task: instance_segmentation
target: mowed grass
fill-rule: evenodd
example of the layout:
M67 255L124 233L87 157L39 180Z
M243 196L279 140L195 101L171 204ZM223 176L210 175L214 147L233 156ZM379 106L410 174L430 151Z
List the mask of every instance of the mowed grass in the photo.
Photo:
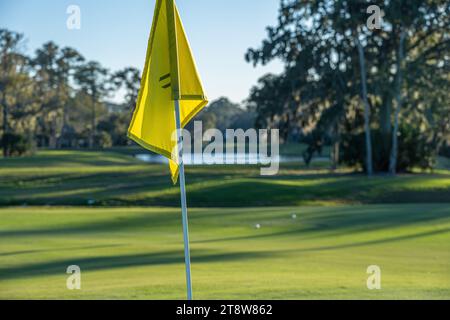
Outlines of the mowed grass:
M327 169L328 163L316 162L310 169L299 163L281 165L279 174L271 177L262 177L258 166L204 166L187 168L187 178L188 202L191 207L250 207L355 204L393 203L450 203L450 171L444 168L433 173L420 173L401 175L396 178L385 176L377 176L370 179L345 169L333 173ZM52 151L39 151L36 156L16 159L0 159L0 206L48 205L57 206L85 206L89 204L96 206L154 206L179 207L179 192L177 187L172 186L167 166L146 164L125 153L112 152Z
M187 167L187 174L194 289L196 299L450 299L450 175L448 159L440 159L440 168L431 173L415 173L396 177L376 176L369 179L346 168L330 173L327 162L315 162L310 169L299 163L283 164L278 175L271 177L260 177L258 166L235 166ZM133 151L126 149L112 152L64 151L41 151L32 157L13 159L0 159L0 284L0 299L185 299L184 262L178 187L172 186L167 166L147 164L132 158ZM82 272L82 290L69 291L66 287L68 265L80 265ZM379 265L382 271L382 290L367 290L367 270L369 265Z
M323 206L250 208L209 208L190 210L193 284L195 299L450 299L450 207L442 204L384 205ZM185 287L183 249L180 211L174 208L46 208L0 208L0 299L185 299ZM66 268L70 265L80 265L82 290L66 290ZM382 290L368 290L366 269L369 265L378 265L381 269ZM291 217L295 212L297 219Z

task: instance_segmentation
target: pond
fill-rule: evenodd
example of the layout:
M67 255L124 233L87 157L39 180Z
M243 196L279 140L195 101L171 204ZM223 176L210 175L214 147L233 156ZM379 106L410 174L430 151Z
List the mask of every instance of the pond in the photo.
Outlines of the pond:
M208 154L184 154L183 159L185 164L193 166L200 165L219 165L252 164L256 165L259 164L266 165L272 162L285 163L302 162L303 158L299 156L282 156L272 157L262 156L256 153L237 153L230 157L223 153L218 153L214 155ZM137 154L136 158L147 163L158 164L163 164L169 161L164 157L159 155L145 154Z

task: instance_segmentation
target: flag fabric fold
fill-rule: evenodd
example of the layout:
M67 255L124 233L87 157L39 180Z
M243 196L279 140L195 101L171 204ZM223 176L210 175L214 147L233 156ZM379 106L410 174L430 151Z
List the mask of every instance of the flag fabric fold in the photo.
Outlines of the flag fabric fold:
M160 154L169 159L169 165L174 185L178 178L178 166L179 162L177 148L174 101L179 99L181 124L183 129L208 103L195 63L189 43L187 38L174 0L157 0L148 46L145 65L143 72L137 103L128 132L128 136L143 147L156 153Z

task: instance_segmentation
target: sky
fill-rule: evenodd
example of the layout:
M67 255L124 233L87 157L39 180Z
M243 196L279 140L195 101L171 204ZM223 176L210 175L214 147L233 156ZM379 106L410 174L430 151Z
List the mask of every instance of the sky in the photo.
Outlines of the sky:
M152 22L155 0L0 0L0 27L23 33L26 37L26 52L31 54L44 43L51 40L62 47L67 46L75 48L89 60L95 60L113 71L129 66L137 67L142 70L145 60L146 48ZM248 97L249 91L261 76L269 72L280 73L283 67L280 61L274 61L265 66L254 67L245 61L244 56L249 47L258 47L266 36L266 27L277 23L279 0L177 0L179 11L194 54L201 78L210 101L225 95L235 102L240 102ZM69 5L77 5L81 10L81 30L69 30L66 25L69 15L66 11Z

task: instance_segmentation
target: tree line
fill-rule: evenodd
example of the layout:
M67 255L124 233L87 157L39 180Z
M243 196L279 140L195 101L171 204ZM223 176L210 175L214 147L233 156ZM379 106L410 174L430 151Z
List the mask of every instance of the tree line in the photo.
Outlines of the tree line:
M285 71L280 75L265 75L250 92L249 102L256 112L258 126L278 127L285 141L299 131L301 141L309 144L304 156L306 163L326 145L331 145L334 167L341 163L360 166L370 175L374 172L388 172L392 174L417 167L431 168L439 152L448 152L450 126L450 2L443 0L386 0L380 1L324 0L281 0L277 26L267 27L267 37L259 48L248 49L246 60L256 65L265 64L274 59L281 59L285 65ZM385 12L379 29L371 30L367 25L367 7L376 4Z
M60 149L65 148L102 148L114 146L125 146L132 143L127 137L127 131L136 102L140 86L140 71L132 67L128 67L113 73L96 61L88 61L75 49L66 47L62 48L52 42L45 43L30 56L23 53L24 38L22 34L4 29L0 30L0 107L2 111L0 118L0 142L4 157L26 154L36 148ZM204 130L215 128L224 131L229 128L240 128L247 129L253 127L255 120L255 115L226 98L222 97L213 102L197 116L196 120L202 121ZM107 101L119 90L123 93L123 103L115 104ZM191 123L187 129L193 131L194 127Z
M1 128L1 144L4 157L22 154L29 151L32 146L52 148L85 148L107 147L113 145L126 145L128 141L126 135L127 128L130 121L140 84L140 71L132 67L128 67L116 72L111 72L98 62L86 60L77 50L69 47L62 48L52 42L45 43L30 56L24 54L24 35L10 30L0 29L0 104L2 111L0 118ZM118 105L107 102L107 98L119 90L124 92L124 103Z

